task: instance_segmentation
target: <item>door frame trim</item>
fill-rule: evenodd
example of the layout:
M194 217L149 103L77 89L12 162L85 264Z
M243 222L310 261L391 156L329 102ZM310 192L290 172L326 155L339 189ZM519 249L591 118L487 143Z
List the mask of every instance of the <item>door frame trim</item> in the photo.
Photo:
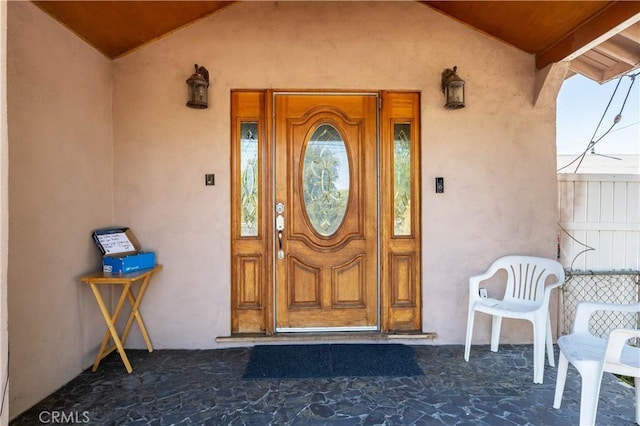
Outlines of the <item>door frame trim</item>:
M271 336L275 334L273 266L275 241L271 230L275 222L272 168L273 132L273 94L337 94L371 95L378 97L377 172L378 198L377 202L378 234L378 313L380 333L421 333L423 325L422 256L422 179L421 92L414 90L389 91L357 90L287 90L265 89L232 89L230 93L230 234L231 240L230 263L230 331L232 336ZM247 155L241 150L244 142L243 128L245 124L257 126L255 142L255 151ZM244 209L242 182L248 175L251 179L255 208L249 215ZM401 197L409 197L410 207L406 213L396 211L396 177L401 177ZM396 174L395 158L398 147L404 165L408 162L409 172L409 178ZM397 140L396 131L409 125L409 143ZM242 165L243 157L256 162L257 166L250 172ZM402 214L404 223L396 234L395 221L396 214ZM244 232L245 221L254 227L256 234ZM282 334L288 337L296 337L295 333ZM332 333L315 333L321 337Z

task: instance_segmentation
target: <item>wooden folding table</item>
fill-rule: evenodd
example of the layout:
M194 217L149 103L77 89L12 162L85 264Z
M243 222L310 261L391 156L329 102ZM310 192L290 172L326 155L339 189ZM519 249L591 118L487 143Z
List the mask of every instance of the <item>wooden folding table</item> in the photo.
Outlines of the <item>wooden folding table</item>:
M134 319L136 320L149 352L154 351L141 314L139 308L152 274L162 269L162 265L157 265L153 268L120 275L100 272L85 276L80 279L83 283L89 284L92 290L107 325L107 330L91 371L96 371L102 359L115 350L117 350L123 362L128 373L132 373L132 367L124 350L124 346ZM122 285L122 292L112 315L104 302L98 285ZM116 324L126 298L131 305L131 310L121 336L117 333ZM133 292L132 285L139 281L143 282L136 296ZM110 339L113 340L113 344L107 347Z

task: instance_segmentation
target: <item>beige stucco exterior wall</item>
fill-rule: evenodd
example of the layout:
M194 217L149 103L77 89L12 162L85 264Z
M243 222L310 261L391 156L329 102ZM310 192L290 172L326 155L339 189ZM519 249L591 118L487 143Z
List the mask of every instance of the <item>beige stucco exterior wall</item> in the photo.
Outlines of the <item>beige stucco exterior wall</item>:
M91 240L91 230L112 222L112 63L29 2L9 2L7 66L9 132L9 253L8 282L11 390L10 395L10 416L15 416L67 382L92 362L104 332L104 323L90 289L80 284L77 277L99 267L99 255Z
M416 2L240 2L112 63L28 2L8 3L9 181L9 332L11 343L11 414L12 418L90 366L105 328L90 291L78 283L78 276L99 266L99 256L89 237L92 229L113 224L132 227L145 249L155 250L164 268L154 279L141 308L155 348L216 348L215 338L230 333L229 149L231 88L417 90L422 92L423 330L439 333L435 344L464 343L469 275L481 272L497 257L511 252L555 257L556 187L555 160L555 103L533 104L535 80L533 57L464 26ZM439 85L442 69L456 65L467 84L467 108L456 111L445 111ZM185 108L186 84L196 62L211 72L210 107L202 111ZM530 342L530 326L506 321L503 327L504 341ZM474 342L488 342L489 321L477 320ZM445 194L434 194L434 177L445 177ZM127 346L144 347L134 327ZM204 186L204 173L216 173L216 186Z
M8 247L8 151L6 80L6 49L7 39L6 35L7 25L7 3L3 1L0 5L0 387L3 391L8 393L8 323L7 318L8 314L7 291ZM5 393L0 402L0 425L8 424L9 414L9 401L6 397L7 393Z
M235 88L324 89L406 89L422 91L423 267L423 330L438 332L436 344L463 343L465 333L469 275L483 271L498 256L509 253L554 256L556 210L555 175L555 112L553 104L533 106L535 79L533 57L472 30L416 2L278 2L241 2L114 62L115 223L131 226L144 246L155 251L165 268L155 279L145 299L144 316L156 348L215 348L214 338L230 333L229 149L230 90ZM467 108L456 111L444 110L439 86L442 69L456 65L467 84ZM186 83L195 63L206 66L211 74L210 107L205 110L186 109ZM503 333L506 341L528 341L531 326L506 322ZM488 323L478 320L474 342L487 341ZM434 177L445 176L445 194L434 194ZM216 186L204 187L204 173L216 173ZM131 336L130 345L142 347L140 336Z

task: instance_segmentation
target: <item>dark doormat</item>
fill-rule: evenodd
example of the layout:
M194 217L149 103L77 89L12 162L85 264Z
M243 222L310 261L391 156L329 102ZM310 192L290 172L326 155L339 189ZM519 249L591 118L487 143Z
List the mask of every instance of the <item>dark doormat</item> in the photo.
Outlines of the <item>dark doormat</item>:
M247 379L262 378L318 378L342 376L389 376L396 377L425 375L415 361L415 353L412 347L400 344L325 344L313 345L259 345L252 348L249 361L246 367L243 377Z

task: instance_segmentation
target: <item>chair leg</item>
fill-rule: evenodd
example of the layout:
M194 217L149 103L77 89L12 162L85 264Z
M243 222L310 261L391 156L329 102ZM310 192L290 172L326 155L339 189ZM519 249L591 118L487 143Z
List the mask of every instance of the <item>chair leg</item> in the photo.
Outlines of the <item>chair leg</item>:
M635 390L635 399L636 417L636 421L637 425L640 425L640 377L636 377L634 378Z
M545 352L546 326L533 322L533 335L534 333L533 351L534 383L541 384L543 383L545 356Z
M558 367L556 383L555 392L554 397L553 408L558 409L560 408L564 389L565 385L568 367L568 360L564 354L560 351Z
M595 425L596 416L601 383L602 373L601 368L595 369L591 369L587 368L580 372L582 381L581 388L580 411L580 426L591 426Z
M499 341L501 330L502 316L493 315L492 318L491 346L491 352L497 352L499 347Z
M470 307L468 314L467 329L466 333L465 348L464 357L465 361L469 361L470 353L470 349L471 345L474 322L475 311Z
M546 342L547 354L548 362L551 367L555 366L555 359L553 345L552 335L551 322L549 317L547 317L546 336Z

